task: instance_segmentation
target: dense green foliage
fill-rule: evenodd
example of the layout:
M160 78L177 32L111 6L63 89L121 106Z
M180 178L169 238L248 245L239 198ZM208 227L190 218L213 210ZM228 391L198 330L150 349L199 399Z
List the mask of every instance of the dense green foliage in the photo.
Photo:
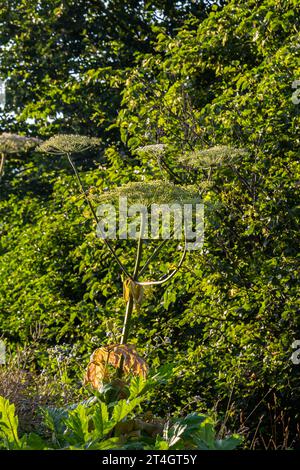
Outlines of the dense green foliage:
M90 134L101 134L108 140L113 133L107 128L115 121L120 101L120 88L125 78L126 69L133 65L136 52L148 53L153 50L151 43L157 36L151 27L163 24L170 33L192 12L201 18L205 11L205 2L198 0L194 2L179 1L111 0L106 1L98 0L4 0L0 7L0 30L1 56L0 73L8 80L7 85L11 92L8 96L8 104L6 111L17 111L17 120L7 113L5 117L4 129L9 121L16 129L28 129L27 117L36 121L29 126L43 133L58 130L72 130L79 133L83 128ZM52 119L50 126L47 117Z
M132 417L134 412L147 397L149 390L158 383L159 374L145 381L138 378L133 380L128 390L129 398L115 401L107 401L104 393L100 393L88 400L65 408L44 408L42 412L44 419L44 439L37 433L24 434L19 438L18 429L18 419L15 413L15 406L1 396L0 399L0 448L10 450L45 450L53 449L70 450L145 449L168 450L181 450L186 448L204 450L233 450L241 443L241 439L235 435L221 439L217 439L212 418L194 413L181 418L174 419L165 423L151 424ZM51 438L45 435L51 431Z
M300 367L291 363L292 341L300 338L299 317L299 105L292 100L294 80L300 79L299 6L297 0L232 1L205 9L201 2L178 2L178 9L166 8L171 2L126 2L126 18L122 2L110 1L107 9L92 2L52 2L22 1L13 9L10 2L3 2L1 9L1 34L0 72L8 81L8 110L17 114L1 113L1 128L6 131L24 130L40 137L53 132L76 132L102 137L102 149L75 156L76 164L91 194L130 182L161 178L161 169L153 155L135 149L148 144L165 144L163 177L182 184L198 183L207 206L214 205L214 212L207 210L204 250L189 253L185 265L167 287L158 287L147 293L141 311L135 315L133 341L154 367L166 362L176 363L173 377L150 406L158 412L186 410L199 412L216 411L230 429L248 429L247 447L285 448L298 445L297 437ZM111 336L119 333L124 312L121 276L107 249L95 235L95 227L64 158L30 153L9 156L0 188L0 310L1 334L12 351L30 344L35 337L31 366L40 369L49 367L48 348L58 344L77 344L82 363L95 347L109 341ZM220 164L204 165L199 150L222 145L245 150L228 162L223 155ZM156 262L151 265L151 273L164 273L180 256L166 246ZM133 243L117 242L117 251L125 266L132 270ZM160 4L166 7L163 21L155 19ZM189 151L195 151L191 166L185 157Z

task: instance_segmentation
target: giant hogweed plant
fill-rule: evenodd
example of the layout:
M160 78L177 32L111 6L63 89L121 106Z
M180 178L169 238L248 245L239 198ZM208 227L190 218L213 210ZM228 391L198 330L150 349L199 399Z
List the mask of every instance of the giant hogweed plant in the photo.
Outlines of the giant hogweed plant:
M181 206L188 203L199 201L199 193L195 187L179 185L169 181L155 180L147 182L132 182L99 195L88 191L85 187L74 162L73 155L89 149L99 147L100 143L99 139L76 135L57 135L45 142L39 147L39 151L52 155L66 157L74 173L81 193L84 197L97 226L98 236L102 238L107 247L120 269L123 279L123 289L126 306L122 331L120 342L97 349L92 355L85 379L85 383L91 383L94 388L98 389L104 383L110 380L110 365L117 371L117 378L131 374L145 377L148 369L146 363L138 354L134 346L128 343L131 331L133 312L135 308L138 312L143 298L143 291L145 287L164 285L173 278L183 264L187 251L187 243L185 226L183 232L183 247L181 256L177 264L172 260L172 267L168 273L156 279L145 279L147 269L157 256L167 241L166 238L157 245L142 264L142 258L145 245L145 227L147 223L147 215L141 210L140 217L140 227L136 247L136 252L133 271L131 273L121 260L113 244L105 235L102 230L96 205L109 203L116 205L120 197L126 197L128 205L141 204L148 209L153 204L170 204L175 203Z
M157 244L155 249L149 253L149 244L145 251L146 241L144 236L147 223L147 214L140 210L140 228L136 243L136 252L133 271L129 271L120 258L114 245L104 234L96 206L103 204L112 204L116 206L121 197L126 198L129 206L140 204L148 210L152 204L176 204L181 206L192 203L199 202L206 190L210 188L214 170L218 167L227 168L239 176L238 165L242 157L246 154L245 150L221 145L206 149L196 149L192 151L183 152L178 156L172 147L161 144L149 145L137 149L136 153L141 157L142 161L154 160L161 173L162 179L149 181L131 182L98 194L85 187L74 162L73 155L92 149L99 148L101 142L98 138L76 135L56 135L40 145L38 151L48 154L63 157L67 159L74 173L80 192L85 199L91 214L97 226L97 234L102 239L122 272L124 298L126 306L121 337L118 343L112 344L96 349L92 355L84 382L91 384L97 390L104 384L111 380L110 366L116 371L118 379L131 374L145 377L148 369L147 364L138 354L134 346L128 343L132 329L132 322L134 309L138 312L141 306L144 288L164 285L174 277L184 262L187 252L186 226L183 227L183 249L177 265L173 256L170 271L161 277L148 279L146 275L148 269L153 263L168 240L164 239ZM146 256L142 257L146 250Z
M168 171L169 167L165 165L171 180L130 183L99 195L91 194L84 186L72 156L90 149L99 147L100 143L98 139L75 135L58 135L41 144L38 150L45 153L66 157L72 168L81 192L97 225L98 232L121 270L124 281L124 298L126 305L123 327L120 342L96 349L93 353L87 369L85 381L95 389L94 396L83 402L63 409L47 408L42 410L45 428L52 436L51 440L34 433L19 435L17 418L14 405L4 398L0 396L0 448L11 449L87 449L139 448L164 450L175 449L232 450L242 442L238 435L229 436L224 439L218 439L214 427L214 422L210 417L193 413L183 418L150 422L142 417L132 418L142 402L149 396L148 392L156 385L165 381L172 372L172 367L163 368L158 374L149 376L147 363L138 354L134 346L128 343L131 331L133 310L140 311L144 287L163 285L174 277L184 262L187 251L186 235L184 230L184 248L176 266L173 259L171 271L159 278L144 279L146 272L167 241L163 239L147 257L142 257L146 243L143 229L146 223L145 213L141 212L140 228L133 271L131 273L120 259L113 244L102 235L95 203L116 203L119 197L126 197L129 204L142 204L148 208L154 203L161 204L177 203L181 205L199 200L199 191L193 186L183 186L172 182L173 171ZM1 151L23 153L29 145L33 150L38 143L37 139L3 136ZM147 147L141 150L145 155L150 151ZM149 145L152 155L153 147Z

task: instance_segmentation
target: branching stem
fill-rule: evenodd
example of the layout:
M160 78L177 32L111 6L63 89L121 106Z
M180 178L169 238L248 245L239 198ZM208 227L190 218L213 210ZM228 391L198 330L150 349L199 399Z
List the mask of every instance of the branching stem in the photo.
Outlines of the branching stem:
M88 197L82 181L81 178L73 161L70 154L67 154L67 157L76 177L78 184L83 195L84 196L87 203L96 222L98 224L99 220L97 216L96 212L89 198ZM101 234L104 236L102 237L104 242L115 259L122 272L124 273L126 277L132 280L133 280L132 276L130 275L120 260L111 244L106 238L104 234Z

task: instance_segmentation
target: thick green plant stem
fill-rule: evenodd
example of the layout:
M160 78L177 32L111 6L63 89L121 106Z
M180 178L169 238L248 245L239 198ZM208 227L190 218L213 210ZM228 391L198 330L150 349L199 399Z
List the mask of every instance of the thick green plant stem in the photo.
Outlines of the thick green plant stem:
M98 224L99 220L97 216L96 212L91 202L86 193L83 183L75 165L72 159L70 154L67 154L67 157L76 177L78 184L83 195L84 196L87 203L96 222ZM133 278L128 272L118 257L114 249L108 240L104 237L103 236L103 240L109 250L113 256L121 270L126 276L128 278L132 280L133 280Z
M120 344L126 344L129 334L131 321L133 310L134 302L132 294L130 292L126 307L124 322L123 327L121 340Z
M133 309L134 302L133 301L133 296L131 292L129 292L129 298L127 303L126 310L123 327L121 340L121 344L126 344L129 335L131 320ZM142 254L143 239L144 223L144 217L141 213L141 229L138 244L135 264L133 276L133 282L138 281L138 275Z
M129 296L127 301L125 314L120 344L125 344L127 343L130 331L132 315L133 312L134 302L133 296L131 291L129 291ZM134 282L138 280L138 274L142 255L143 239L144 226L145 222L145 218L143 214L141 214L141 221L140 234L138 242L134 271L132 278ZM120 362L117 373L118 377L121 378L123 374L123 370L124 356L122 356Z

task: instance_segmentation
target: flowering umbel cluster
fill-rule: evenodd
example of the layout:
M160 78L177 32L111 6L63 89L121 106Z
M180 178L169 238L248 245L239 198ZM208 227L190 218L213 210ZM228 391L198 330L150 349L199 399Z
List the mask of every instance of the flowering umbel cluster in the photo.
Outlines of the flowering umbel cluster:
M199 194L194 186L185 186L185 187L168 182L159 180L152 180L154 181L140 182L131 182L104 193L98 197L98 202L109 203L116 203L120 197L126 197L129 205L138 204L142 204L147 207L149 207L153 204L168 204L177 203L182 205L185 204L190 204L199 201Z
M5 155L16 154L24 153L32 150L43 141L37 138L24 136L19 135L10 133L2 133L0 136L0 153Z
M99 138L85 136L81 135L71 134L59 134L61 135L56 135L41 144L38 149L41 152L50 154L55 155L63 155L80 153L100 146L101 142Z
M221 166L225 166L233 164L241 158L242 156L248 153L243 149L220 145L201 150L191 151L179 156L178 161L184 166L188 167L192 169L209 168Z

